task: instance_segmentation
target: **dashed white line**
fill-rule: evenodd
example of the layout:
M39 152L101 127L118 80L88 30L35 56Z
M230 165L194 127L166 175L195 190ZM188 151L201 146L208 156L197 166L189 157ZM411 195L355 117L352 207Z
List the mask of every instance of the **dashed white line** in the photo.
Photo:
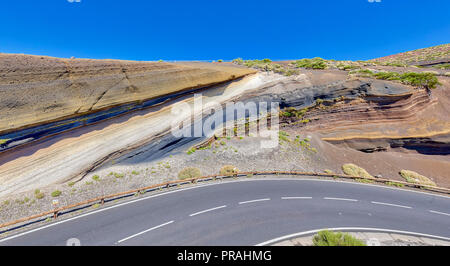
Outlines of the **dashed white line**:
M397 207L411 209L412 207L400 205L387 203L379 202L372 201L371 203L380 205L384 205L388 206Z
M283 197L280 199L284 200L288 200L303 199L312 199L312 197Z
M323 198L326 200L330 200L345 201L349 201L356 202L359 200L353 199L341 198L325 197Z
M244 204L258 202L265 201L269 201L272 199L268 198L263 198L265 199L259 199L247 201L239 202L239 204Z
M120 243L135 237L146 233L151 231L162 227L170 224L174 222L175 221L171 221L166 223L165 223L151 228L141 232L128 237L118 241L118 243Z
M221 206L205 210L194 213L189 215L190 216L192 216L190 217L194 216L208 212L213 211L219 209L225 208L228 206L224 205L222 206Z
M437 211L429 210L429 212L442 215L450 216L450 214L448 213L441 212Z

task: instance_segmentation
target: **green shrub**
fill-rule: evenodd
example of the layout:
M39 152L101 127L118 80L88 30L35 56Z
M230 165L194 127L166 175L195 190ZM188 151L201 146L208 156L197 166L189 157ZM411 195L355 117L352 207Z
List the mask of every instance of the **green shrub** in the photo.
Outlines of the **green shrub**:
M326 230L324 230L317 233L313 238L313 245L316 246L366 246L364 242L354 237L347 233L337 232L333 232Z
M439 82L435 74L431 73L421 73L410 72L402 74L400 78L403 83L414 86L422 88L426 87L431 89L436 87L439 83Z
M400 74L395 72L378 72L380 73L375 73L373 76L378 79L387 80L399 80L400 78Z
M430 88L428 89L436 88L436 86L440 84L435 74L422 72L423 73L409 72L401 74L394 72L380 72L372 75L374 77L378 79L387 80L396 80L401 82L405 84L421 88Z
M363 76L371 76L375 74L370 70L368 69L358 69L360 70L356 70L349 72L352 73L363 74Z
M295 66L299 68L316 69L325 69L327 66L326 60L322 59L323 58L315 57L317 58L309 59L302 59L295 62Z
M116 173L114 173L114 176L117 178L123 178L124 176L124 174Z
M220 170L219 174L221 175L228 176L233 175L238 173L240 171L234 166L230 165L226 165L224 166L220 169Z
M192 148L188 150L187 153L189 155L193 154L194 152L195 154L196 148Z
M244 62L242 58L235 58L237 59L233 59L232 62L233 63L241 65L245 63Z
M55 192L54 190L51 194L52 197L58 197L63 193L61 191L57 190Z
M95 181L99 181L100 179L101 178L97 175L95 175L91 178Z
M187 179L189 179L201 177L202 174L201 173L200 169L193 167L189 167L180 171L178 175L178 178L182 180Z
M283 131L279 131L279 140L281 141L290 142L289 135L288 133Z

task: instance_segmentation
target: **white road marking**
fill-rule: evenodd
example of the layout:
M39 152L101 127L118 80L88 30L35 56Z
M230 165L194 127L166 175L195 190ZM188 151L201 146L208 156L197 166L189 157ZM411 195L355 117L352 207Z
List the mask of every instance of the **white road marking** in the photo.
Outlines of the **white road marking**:
M449 216L450 216L450 214L448 213L441 212L430 210L428 211L432 213L439 214Z
M374 232L395 233L404 234L409 235L439 239L443 240L450 241L450 238L446 237L439 236L407 231L403 231L388 229L373 228L355 227L343 227L339 228L328 228L306 231L287 235L270 240L258 244L255 246L264 246L272 244L297 237L307 235L311 235L323 230L338 231L346 231L365 232L365 231L369 232L374 231Z
M356 202L359 200L354 199L340 198L324 197L325 200L330 200L345 201L349 201Z
M151 228L141 232L128 237L118 241L118 243L120 243L135 237L146 233L151 231L162 227L170 224L174 222L175 221L171 221L166 223L165 223Z
M251 200L249 201L239 202L239 204L244 204L257 202L266 201L272 200L270 198L266 198L264 199Z
M380 205L384 205L388 206L397 207L411 209L412 207L400 205L387 203L379 202L372 201L371 203Z
M225 208L228 206L225 205L221 206L205 210L188 215L192 217L193 216L194 216L208 212L213 211L219 209Z
M242 182L250 182L273 181L287 181L285 180L302 182L307 181L322 182L339 183L355 185L367 186L376 187L381 189L398 190L406 192L411 193L423 194L435 197L439 197L443 198L450 199L450 197L448 196L430 193L421 191L417 191L392 187L384 186L373 184L358 183L349 181L323 180L319 179L307 178L266 178L264 179L256 179L252 180L248 179L238 180L228 180L221 182L209 184L205 184L199 185L192 187L183 188L175 190L157 194L142 198L128 201L104 208L79 215L33 229L4 238L0 239L0 243L25 235L38 231L64 223L70 221L101 212L126 205L145 200L165 195L183 191L188 190L218 185Z
M222 184L223 183L217 183L213 184L208 184L200 185L193 187L188 187L166 192L148 196L143 198L132 200L117 204L97 210L89 212L69 218L56 222L40 227L27 231L2 239L0 239L0 243L25 235L38 231L54 226L67 222L81 218L87 216L105 211L126 205L141 201L178 192L205 187ZM229 181L232 182L238 182L236 181Z
M312 199L312 197L283 197L280 199L284 200L288 200L303 199Z

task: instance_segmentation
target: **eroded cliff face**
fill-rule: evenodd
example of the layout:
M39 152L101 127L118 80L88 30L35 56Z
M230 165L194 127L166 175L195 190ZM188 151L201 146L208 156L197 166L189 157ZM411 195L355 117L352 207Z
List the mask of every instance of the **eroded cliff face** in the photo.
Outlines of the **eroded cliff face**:
M254 72L254 70L224 64L198 63L141 62L112 60L64 59L40 56L0 54L0 134L6 133L20 129L104 109L109 107L131 102L141 101L189 89L206 86L232 80Z
M247 101L256 99L261 100L279 102L282 109L286 111L290 108L303 109L302 118L296 117L295 112L290 116L281 116L281 121L283 125L303 131L313 132L320 135L321 139L330 143L368 153L393 149L400 151L436 155L450 155L450 117L448 87L446 76L441 78L442 85L430 94L426 90L415 88L395 82L355 77L350 77L339 71L307 71L300 75L267 85L262 89L244 97Z

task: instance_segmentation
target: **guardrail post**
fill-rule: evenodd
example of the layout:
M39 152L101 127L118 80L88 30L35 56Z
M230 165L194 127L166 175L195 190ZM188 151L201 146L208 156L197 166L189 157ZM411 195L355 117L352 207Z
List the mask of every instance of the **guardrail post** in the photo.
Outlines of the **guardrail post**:
M105 201L105 199L103 197L101 200L101 205L104 205Z
M55 220L58 216L58 210L55 210L54 213L53 217Z

